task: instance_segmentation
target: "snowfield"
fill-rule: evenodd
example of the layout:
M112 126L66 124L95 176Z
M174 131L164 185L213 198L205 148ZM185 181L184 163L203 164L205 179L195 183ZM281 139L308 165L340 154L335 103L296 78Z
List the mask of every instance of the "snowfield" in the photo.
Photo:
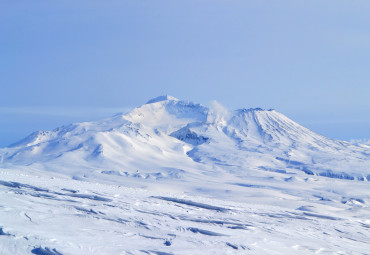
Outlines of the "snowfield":
M120 114L101 121L78 123L60 127L52 131L40 131L0 151L0 254L66 255L71 254L171 254L370 254L370 147L364 144L343 142L324 137L301 126L275 110L243 109L230 112L219 106L208 107L163 95L128 113Z

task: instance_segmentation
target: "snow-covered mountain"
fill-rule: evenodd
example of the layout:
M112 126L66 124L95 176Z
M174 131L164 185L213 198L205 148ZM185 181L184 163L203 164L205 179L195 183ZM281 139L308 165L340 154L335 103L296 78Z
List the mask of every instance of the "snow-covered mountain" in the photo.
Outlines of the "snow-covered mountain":
M78 123L60 127L52 131L39 131L5 149L0 151L3 164L27 165L40 163L52 170L77 177L94 173L106 173L131 175L140 173L145 176L174 177L187 173L198 175L202 172L231 172L238 175L244 175L251 171L302 171L309 175L319 175L338 178L366 180L370 179L370 147L352 144L327 138L305 128L275 110L251 109L240 109L232 112L220 111L195 103L179 100L170 96L160 96L135 109L130 112L99 121Z
M61 127L51 131L39 131L8 147L0 149L0 255L62 255L149 254L153 255L204 254L369 254L370 205L370 146L363 144L353 144L324 137L301 126L275 110L243 109L229 112L219 105L208 107L163 95L127 113L121 114L100 121L77 123Z

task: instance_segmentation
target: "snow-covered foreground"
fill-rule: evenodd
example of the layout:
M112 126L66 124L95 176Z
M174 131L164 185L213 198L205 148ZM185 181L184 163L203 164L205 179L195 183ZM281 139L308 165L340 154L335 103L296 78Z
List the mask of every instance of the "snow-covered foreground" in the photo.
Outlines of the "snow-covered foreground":
M288 177L283 174L275 173L271 176L240 179L238 183L220 184L209 182L175 182L139 180L127 176L126 185L116 185L57 178L33 171L10 169L0 169L0 217L1 221L0 242L0 254L165 254L369 254L370 240L370 196L367 182L332 179L321 177ZM135 184L145 186L145 189L133 187Z
M210 108L166 96L156 98L130 112L100 121L70 124L51 131L39 131L7 148L0 149L0 254L66 255L71 254L310 254L370 254L370 146L363 144L353 144L324 137L301 126L275 110L243 109L230 112L217 105Z

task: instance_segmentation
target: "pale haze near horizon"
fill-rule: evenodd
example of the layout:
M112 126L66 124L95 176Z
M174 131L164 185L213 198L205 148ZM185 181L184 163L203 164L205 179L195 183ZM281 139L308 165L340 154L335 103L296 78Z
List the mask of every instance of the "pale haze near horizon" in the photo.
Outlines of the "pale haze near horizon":
M0 146L6 146L39 129L47 130L72 122L95 120L142 105L151 98L165 94L207 105L214 99L229 109L256 107L273 108L316 132L332 138L343 140L369 138L370 118L370 1L192 1L39 1L31 3L27 1L0 1L0 89Z

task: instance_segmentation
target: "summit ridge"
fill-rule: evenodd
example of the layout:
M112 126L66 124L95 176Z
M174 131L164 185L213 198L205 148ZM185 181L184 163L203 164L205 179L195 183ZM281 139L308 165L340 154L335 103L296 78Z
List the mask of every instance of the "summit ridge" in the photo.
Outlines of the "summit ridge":
M170 101L176 101L180 100L172 96L168 95L162 95L164 96L160 96L150 99L149 102L148 100L146 104L158 103L157 102L172 100Z

